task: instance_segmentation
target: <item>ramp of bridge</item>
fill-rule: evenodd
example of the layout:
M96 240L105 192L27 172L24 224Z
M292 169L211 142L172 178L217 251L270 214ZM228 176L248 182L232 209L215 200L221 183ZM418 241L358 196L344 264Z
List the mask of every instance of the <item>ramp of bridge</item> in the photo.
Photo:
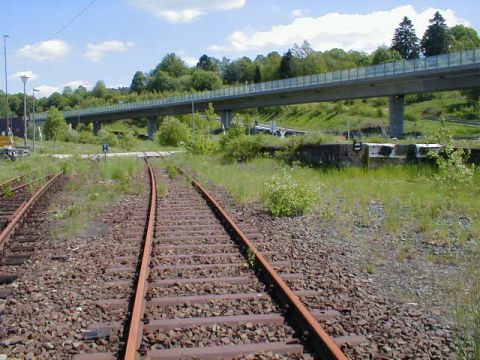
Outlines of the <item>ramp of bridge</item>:
M325 73L221 89L217 90L154 99L150 100L93 108L65 111L64 115L68 122L111 121L121 119L149 116L184 114L192 112L192 104L196 111L203 111L211 102L217 111L233 110L257 107L326 101L383 96L396 96L419 92L455 90L480 87L480 49L472 50L442 55ZM47 113L36 114L36 120L45 120Z

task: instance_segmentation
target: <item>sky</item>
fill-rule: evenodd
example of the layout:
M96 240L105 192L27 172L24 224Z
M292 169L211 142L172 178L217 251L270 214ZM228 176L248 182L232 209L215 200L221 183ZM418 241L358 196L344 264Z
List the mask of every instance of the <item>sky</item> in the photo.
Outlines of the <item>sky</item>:
M345 0L334 1L316 0L58 0L0 0L0 47L2 51L0 78L0 89L5 90L3 34L10 35L6 38L8 83L9 94L24 91L19 75L29 75L26 88L29 95L35 87L41 96L48 96L55 91L62 91L65 86L76 88L81 85L91 88L100 79L109 87L129 86L136 70L149 72L159 63L165 54L173 52L182 57L189 65L194 66L202 54L233 59L245 56L253 58L257 55L277 51L282 54L295 44L308 40L313 49L322 51L337 47L347 50L373 51L381 43L390 44L393 32L405 15L411 19L420 38L436 10L440 10L450 27L459 24L473 27L480 33L480 4L478 0L444 1L401 1L393 0L371 1Z

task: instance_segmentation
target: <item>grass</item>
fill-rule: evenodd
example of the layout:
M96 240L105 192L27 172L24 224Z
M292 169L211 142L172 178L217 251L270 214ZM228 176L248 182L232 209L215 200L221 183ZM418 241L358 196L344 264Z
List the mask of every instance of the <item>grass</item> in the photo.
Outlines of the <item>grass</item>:
M51 211L55 212L54 217L62 222L55 233L56 239L64 239L74 236L79 233L107 207L115 203L124 193L138 193L143 191L143 183L134 180L134 176L142 173L144 168L139 160L134 158L123 158L119 159L110 159L105 163L97 163L88 160L76 159L68 170L70 175L66 190L58 200L51 205Z
M329 219L329 212L333 209L354 214L367 221L368 214L372 201L383 205L386 216L385 231L394 233L400 231L405 220L415 222L418 229L424 232L435 230L439 232L442 224L452 217L458 220L464 217L471 219L473 224L480 221L480 202L471 200L479 196L480 174L477 170L474 179L474 185L470 188L461 189L453 194L446 194L438 191L438 186L432 179L434 170L428 167L404 166L394 166L367 170L361 168L327 169L316 169L305 167L296 167L292 173L296 181L311 188L322 186L322 193L318 205L325 213L325 217ZM259 158L247 163L225 165L216 157L182 154L175 157L181 162L188 164L200 177L201 181L226 187L238 202L260 201L263 184L275 174L279 174L285 165L280 161L269 158ZM460 238L473 238L478 230L473 225L468 235L463 228Z
M455 290L448 293L438 288L442 301L454 308L449 315L462 330L457 333L464 334L459 340L459 354L465 353L464 359L478 359L480 352L480 275L478 270L480 243L480 170L476 170L472 185L452 190L438 185L433 179L435 169L428 167L411 166L387 166L376 169L350 168L317 169L305 167L294 167L292 174L298 183L313 188L321 189L316 214L326 226L333 227L337 230L338 237L352 242L359 227L378 221L381 226L375 229L375 237L365 244L374 255L382 238L388 236L394 240L388 254L382 249L375 258L371 258L364 268L367 273L374 274L390 256L394 256L399 263L412 261L417 255L417 241L427 242L447 250L445 254L438 255L432 250L425 260L436 266L456 267L461 275L458 281L452 282L450 278L445 280L448 286L457 286ZM173 159L189 167L204 184L225 187L239 203L260 202L263 184L273 176L280 174L285 164L273 158L258 158L243 164L222 164L219 157L178 154ZM413 294L404 297L405 302L415 298ZM461 270L466 266L472 266L475 270L467 271ZM464 255L459 256L456 252L459 247Z
M59 142L51 141L45 141L42 145L38 146L37 145L38 153L43 154L95 154L102 153L102 146L97 144L86 144L58 141ZM167 151L178 150L178 148L161 146L157 143L152 141L145 141L137 140L129 150L118 146L110 147L110 152L143 151Z
M258 120L262 123L269 123L274 120L278 127L301 129L317 133L323 133L327 132L340 133L346 132L349 127L351 131L363 128L379 126L389 126L389 104L387 98L374 98L373 99L342 101L331 103L323 103L277 107L264 110L259 116ZM406 108L405 132L421 132L423 136L431 136L439 127L439 121L423 120L422 117L431 114L438 114L461 119L466 117L479 116L470 108L466 107L466 100L457 90L452 92L436 93L433 97L423 101L414 101L413 97L407 98ZM453 131L454 135L459 137L470 136L480 136L480 127L447 123L447 127Z
M7 160L0 160L0 183L4 182L24 174L29 174L35 172L35 174L32 174L31 179L47 175L61 170L63 162L52 158L35 155L32 156L19 158L15 161Z

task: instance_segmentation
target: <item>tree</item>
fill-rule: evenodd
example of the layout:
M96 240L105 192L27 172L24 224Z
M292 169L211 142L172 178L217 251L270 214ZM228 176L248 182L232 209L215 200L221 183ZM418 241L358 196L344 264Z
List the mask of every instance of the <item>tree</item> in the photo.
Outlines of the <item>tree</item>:
M209 71L213 72L218 73L220 68L219 62L216 58L210 57L205 54L200 57L200 58L196 66L197 68L205 71Z
M279 70L282 57L281 56L278 52L274 51L275 52L272 52L267 55L262 68L262 77L263 81L270 81L279 79Z
M402 56L395 50L390 49L389 47L384 44L380 46L373 52L372 57L372 65L374 65L392 62L398 61L402 60Z
M419 40L415 32L414 28L410 19L405 16L399 26L395 31L392 43L391 49L396 51L405 59L411 59L418 58L420 53Z
M214 72L201 70L202 69L196 69L193 74L192 79L192 85L195 90L199 91L219 89L222 85L222 81L220 77Z
M281 79L285 79L290 78L294 76L293 71L292 62L293 64L293 58L292 51L289 49L282 57L280 64L279 74Z
M475 49L480 47L480 38L477 32L473 28L462 25L457 25L447 30L449 45L449 51L454 52Z
M105 83L103 80L99 80L96 84L91 93L92 93L93 96L98 98L105 99L108 97L108 91L106 87Z
M256 64L254 76L253 82L254 80L254 83L258 83L262 82L262 74L259 66L257 65Z
M51 94L48 100L48 106L51 107L55 107L58 109L63 109L66 104L65 98L59 92L55 92Z
M177 78L188 73L189 70L188 67L184 61L174 53L168 53L157 66L154 70L152 75L156 74L161 71L165 72L172 77Z
M57 108L53 107L49 111L44 126L44 132L47 140L60 140L64 139L66 134L68 130L68 126L66 122L62 112L60 112Z
M135 92L139 94L145 91L147 86L148 80L146 76L143 72L139 71L137 71L134 75L132 82L130 86L130 91Z
M190 131L188 127L184 123L180 122L177 118L169 116L164 119L164 120L158 130L156 138L160 145L169 146L178 146L181 142L185 142L189 140L190 136Z
M178 86L177 79L171 76L166 72L160 71L151 76L147 85L148 89L151 91L165 92L166 91L173 91L177 90Z
M443 54L448 52L448 28L442 15L437 11L432 19L430 19L430 25L427 29L422 39L421 44L422 49L425 56L433 56Z

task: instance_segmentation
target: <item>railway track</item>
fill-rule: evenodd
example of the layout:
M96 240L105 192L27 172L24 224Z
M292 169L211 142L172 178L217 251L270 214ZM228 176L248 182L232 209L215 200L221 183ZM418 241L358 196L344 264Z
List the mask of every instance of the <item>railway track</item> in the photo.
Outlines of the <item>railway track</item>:
M319 323L342 315L332 310L308 310L300 299L321 296L321 291L300 288L294 284L303 277L252 229L241 230L208 192L196 180L186 183L184 178L170 179L162 172L157 172L168 185L168 194L157 200L155 173L147 162L150 187L148 217L136 211L132 213L131 225L125 235L128 239L126 249L106 271L113 298L100 300L99 305L109 314L101 321L90 324L84 335L84 340L101 340L109 351L77 354L74 360L93 359L194 359L257 358L292 358L347 359L339 348L346 343L350 346L365 342L365 337L347 336L335 338L328 336ZM256 240L255 246L250 239Z
M63 177L62 173L51 175L22 183L22 179L27 179L28 175L21 176L0 185L0 229L0 298L7 298L13 290L7 286L14 281L18 276L18 267L27 261L31 255L34 248L34 243L36 239L35 224L41 220L41 214L35 212L36 208L50 191L58 185ZM36 190L32 193L29 191L36 186ZM22 226L27 222L29 226Z

